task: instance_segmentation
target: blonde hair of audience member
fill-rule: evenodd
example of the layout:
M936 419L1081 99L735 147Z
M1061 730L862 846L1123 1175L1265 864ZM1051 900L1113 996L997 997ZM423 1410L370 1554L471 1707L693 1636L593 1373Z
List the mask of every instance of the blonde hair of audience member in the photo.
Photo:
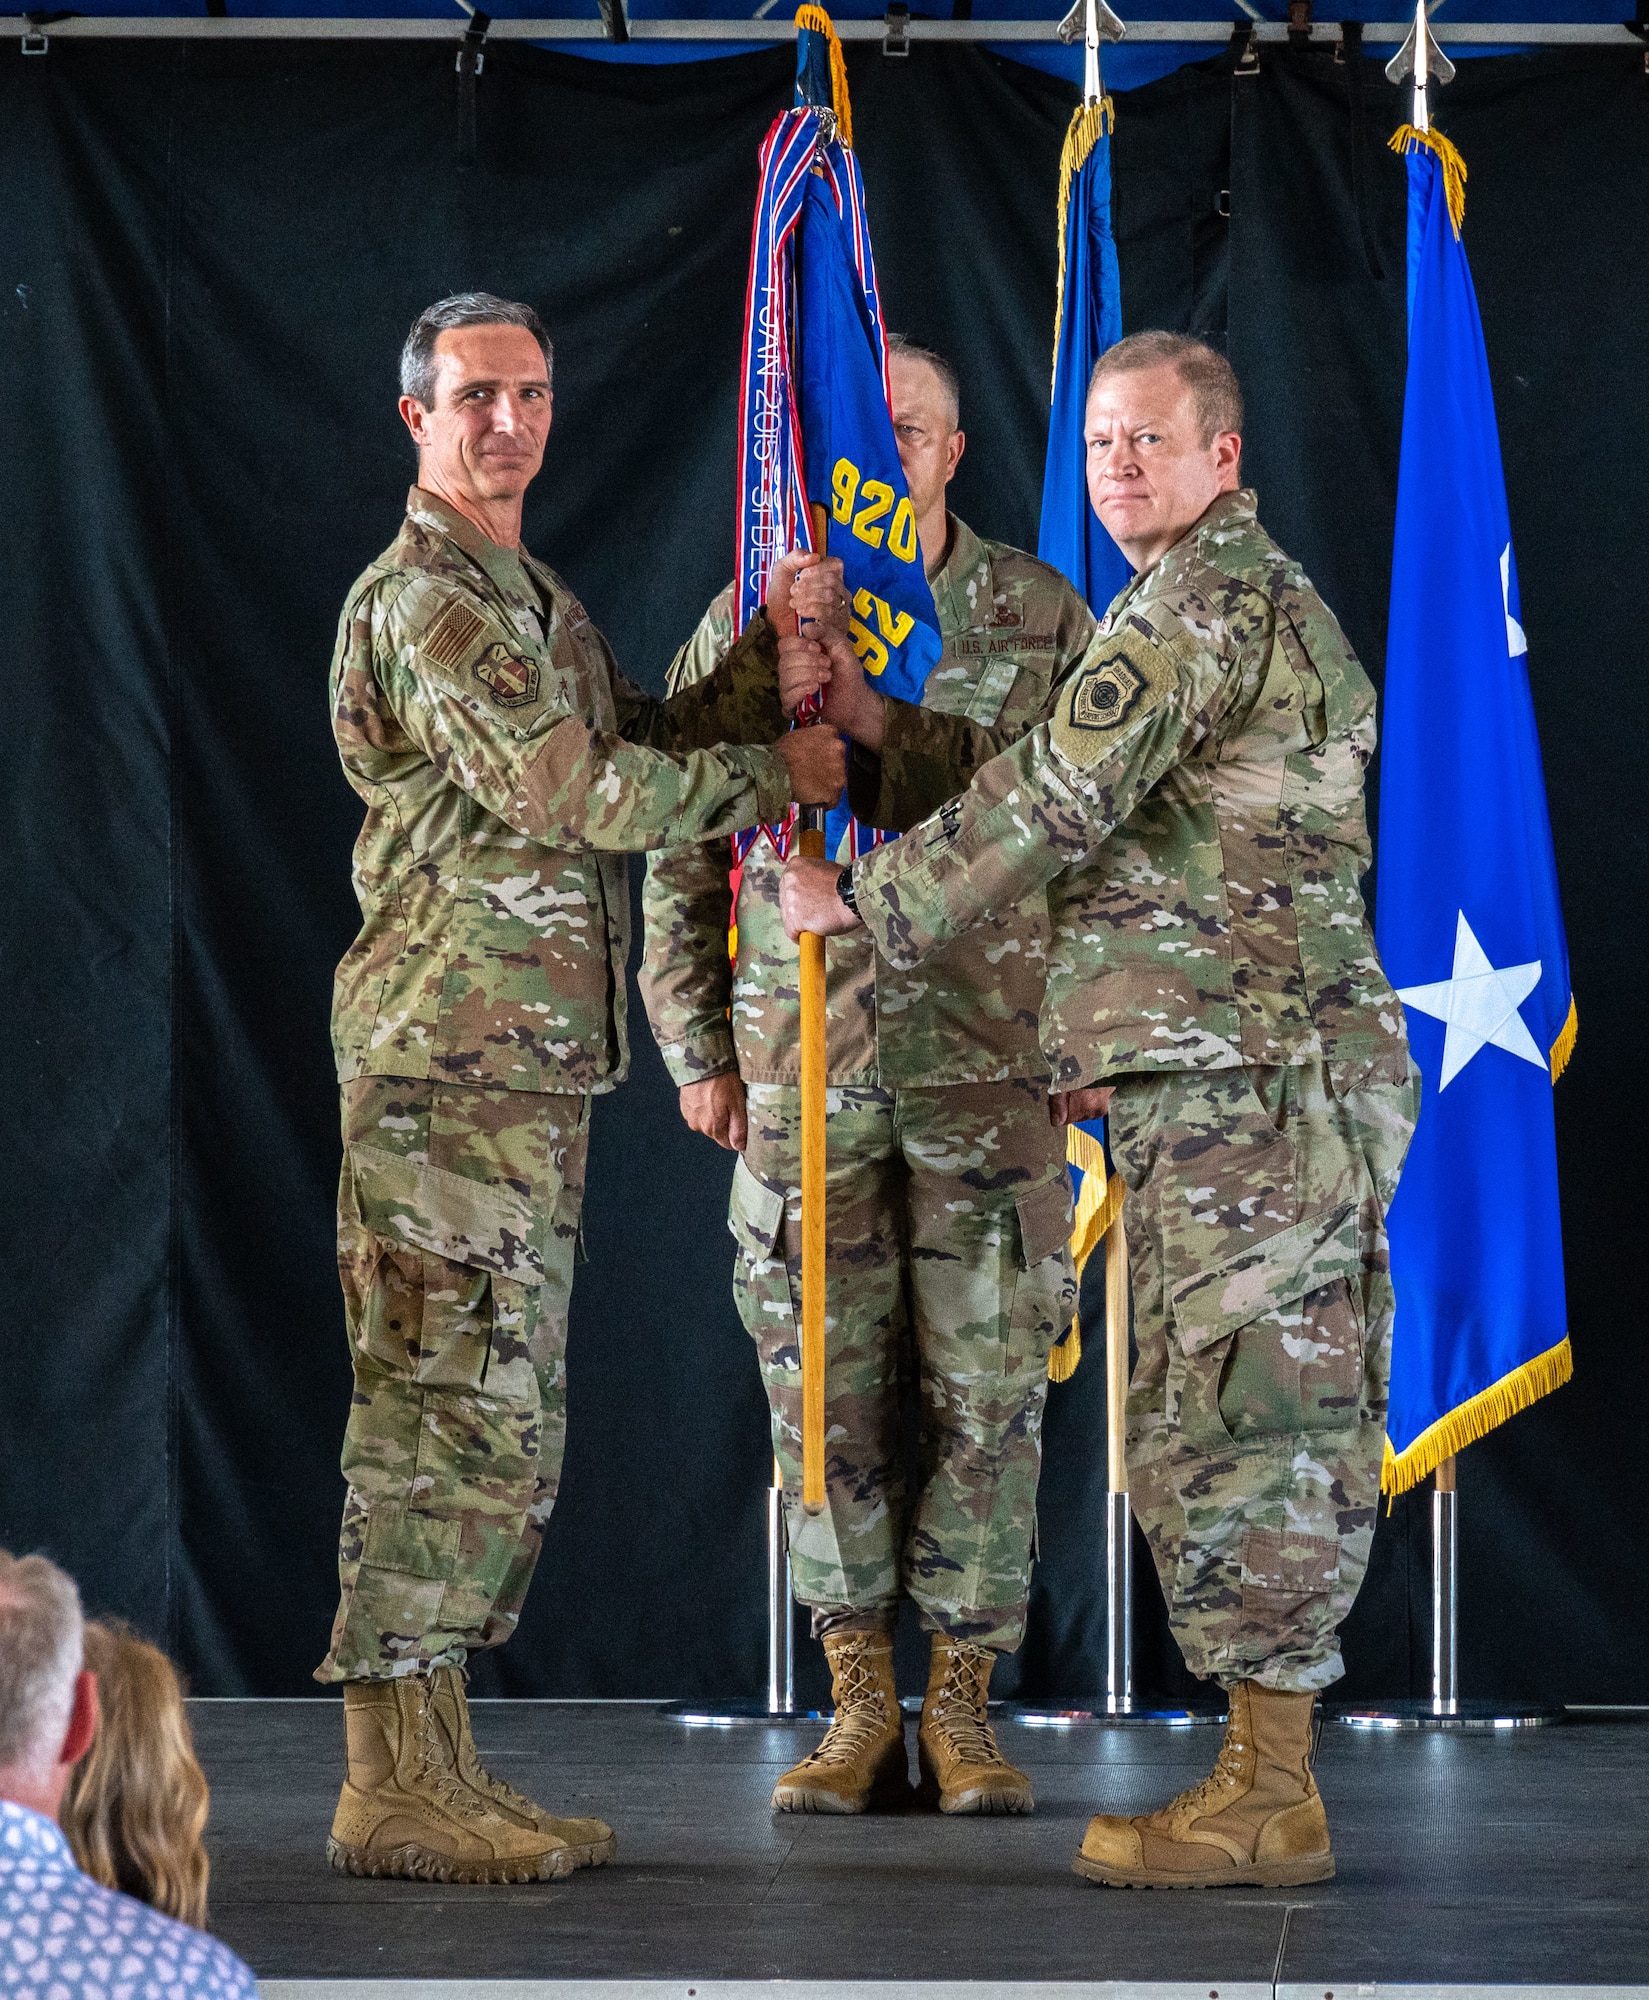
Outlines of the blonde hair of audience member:
M122 1625L86 1622L85 1665L97 1678L103 1719L89 1753L75 1769L63 1801L60 1821L81 1869L99 1883L132 1896L197 1929L206 1928L209 1864L202 1837L208 1814L209 1788L194 1753L179 1676L167 1656Z

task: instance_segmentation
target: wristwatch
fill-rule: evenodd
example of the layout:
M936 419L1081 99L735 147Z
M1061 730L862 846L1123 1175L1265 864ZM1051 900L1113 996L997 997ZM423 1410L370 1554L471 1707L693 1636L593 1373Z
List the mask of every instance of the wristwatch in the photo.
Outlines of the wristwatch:
M859 915L853 884L853 875L852 864L841 867L836 882L836 891L838 898L853 916Z

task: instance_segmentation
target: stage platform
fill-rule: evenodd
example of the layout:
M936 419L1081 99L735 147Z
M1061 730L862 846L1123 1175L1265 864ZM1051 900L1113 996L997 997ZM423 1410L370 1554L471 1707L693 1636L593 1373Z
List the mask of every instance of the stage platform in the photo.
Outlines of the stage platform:
M1598 1720L1495 1734L1368 1733L1330 1725L1316 1766L1340 1857L1337 1881L1299 1890L1169 1894L1101 1890L1072 1874L1069 1863L1091 1812L1147 1810L1205 1772L1219 1742L1214 1730L999 1727L1005 1752L1035 1776L1039 1810L1028 1819L948 1819L923 1812L845 1820L771 1815L773 1780L813 1737L799 1729L689 1729L648 1703L477 1702L475 1732L486 1761L549 1805L609 1818L619 1834L618 1864L551 1885L464 1889L341 1878L326 1867L323 1845L342 1772L341 1703L317 1701L191 1703L197 1746L211 1782L212 1927L254 1967L270 2000L369 2000L376 1982L439 1982L420 1997L401 1984L381 2000L459 2000L456 1983L533 1982L493 2000L548 2000L602 1980L612 2000L665 1994L720 2000L731 1982L774 1982L842 2000L876 1982L928 1982L934 1995L965 1985L1006 1993L1040 1981L1183 2000L1365 2000L1379 1988L1635 1987L1649 1996L1649 1729Z

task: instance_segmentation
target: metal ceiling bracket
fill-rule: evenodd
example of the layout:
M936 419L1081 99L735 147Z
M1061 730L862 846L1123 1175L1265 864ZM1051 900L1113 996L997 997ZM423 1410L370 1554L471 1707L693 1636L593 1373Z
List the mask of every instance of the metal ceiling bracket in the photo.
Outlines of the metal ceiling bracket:
M889 0L885 17L882 50L884 57L908 58L910 46L908 33L910 17L908 0Z
M40 30L27 30L21 37L21 54L25 56L42 56L49 53L49 38L45 32Z
M1061 43L1072 44L1084 39L1086 0L1076 0L1074 4L1059 24L1055 32ZM1103 42L1118 42L1125 38L1127 30L1123 22L1103 0L1094 0L1099 39Z
M468 26L456 52L455 69L459 75L478 77L483 73L486 38L491 26L491 17L482 10L471 8Z

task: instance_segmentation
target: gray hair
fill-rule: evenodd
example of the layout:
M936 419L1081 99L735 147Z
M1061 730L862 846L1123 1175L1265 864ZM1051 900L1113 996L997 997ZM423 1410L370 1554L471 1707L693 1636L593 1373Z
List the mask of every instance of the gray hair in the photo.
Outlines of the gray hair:
M553 374L553 345L536 310L526 303L507 300L486 292L464 292L444 298L424 310L413 323L402 350L400 365L400 392L428 408L433 404L436 377L435 344L441 332L466 327L509 325L522 327L536 338L544 357L547 378Z
M77 1679L84 1661L84 1617L75 1581L45 1558L36 1554L19 1559L0 1549L0 1769L20 1767L40 1776L55 1762L70 1721Z
M923 363L929 367L939 379L950 407L952 427L958 427L960 422L960 389L958 372L953 364L942 354L903 335L892 335L887 342L890 361L895 358Z
M1099 355L1090 378L1089 393L1103 377L1140 370L1166 363L1173 365L1182 383L1191 391L1206 448L1218 434L1242 432L1244 420L1243 398L1235 371L1226 356L1202 341L1168 331L1150 330L1127 336Z

